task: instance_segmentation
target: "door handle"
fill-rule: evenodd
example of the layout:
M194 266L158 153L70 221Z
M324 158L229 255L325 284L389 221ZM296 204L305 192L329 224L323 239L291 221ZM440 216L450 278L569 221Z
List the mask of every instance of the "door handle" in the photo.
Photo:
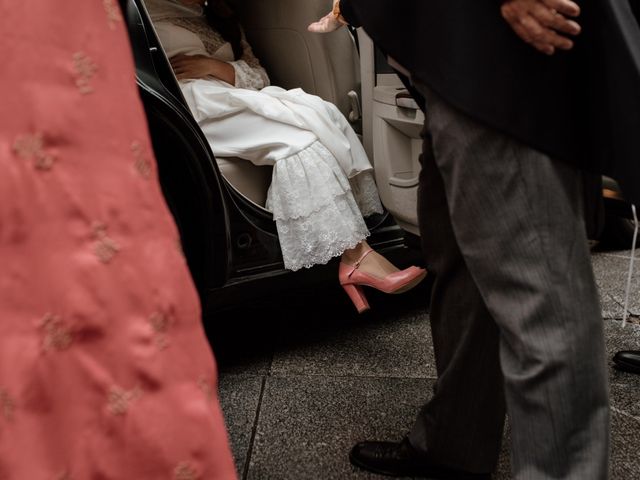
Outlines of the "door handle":
M404 90L396 95L395 100L396 106L400 108L404 108L414 110L419 110L420 108L418 104L407 90Z
M408 178L406 179L395 176L393 176L388 179L389 184L396 187L403 188L413 188L419 185L419 177Z
M357 122L362 117L360 102L359 98L358 93L351 89L348 94L351 109L348 118L351 123Z

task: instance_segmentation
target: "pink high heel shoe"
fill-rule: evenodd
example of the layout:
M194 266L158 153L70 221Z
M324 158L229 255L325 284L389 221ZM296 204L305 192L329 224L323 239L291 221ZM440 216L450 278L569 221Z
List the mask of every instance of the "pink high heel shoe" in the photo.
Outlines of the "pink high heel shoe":
M358 269L363 261L373 250L369 248L354 265L351 265L341 262L339 268L339 277L340 283L352 301L359 313L362 313L370 308L362 287L367 286L389 294L397 294L405 292L417 286L425 277L427 273L425 269L413 266L397 272L392 273L382 278L376 277Z

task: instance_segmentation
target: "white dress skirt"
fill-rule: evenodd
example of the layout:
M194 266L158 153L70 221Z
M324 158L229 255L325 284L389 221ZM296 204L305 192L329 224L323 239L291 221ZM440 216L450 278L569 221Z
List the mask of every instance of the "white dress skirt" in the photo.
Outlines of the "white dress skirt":
M332 104L299 89L287 90L271 86L259 91L235 87L214 78L180 82L185 99L208 140L216 157L236 157L250 161L256 165L273 165L273 174L265 207L273 213L286 269L293 270L323 264L364 240L369 234L363 217L383 211L373 177L373 169L357 136L340 111ZM172 56L171 49L188 54L207 54L198 36L185 29L165 22L155 26L168 56ZM214 57L226 61L234 58L230 45L225 43Z

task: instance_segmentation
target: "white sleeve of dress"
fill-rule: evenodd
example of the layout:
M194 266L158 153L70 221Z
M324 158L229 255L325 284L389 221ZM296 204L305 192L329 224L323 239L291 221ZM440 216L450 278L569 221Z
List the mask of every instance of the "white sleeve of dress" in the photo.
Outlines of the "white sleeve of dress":
M241 44L243 49L242 57L238 60L230 62L235 71L235 86L239 88L258 90L270 85L270 81L265 69L261 66L259 61L255 56L243 33Z

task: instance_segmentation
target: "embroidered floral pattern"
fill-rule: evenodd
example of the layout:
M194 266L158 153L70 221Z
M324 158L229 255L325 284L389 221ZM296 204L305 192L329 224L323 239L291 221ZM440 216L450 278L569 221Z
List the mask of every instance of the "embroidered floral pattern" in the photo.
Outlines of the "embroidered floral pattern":
M199 377L197 382L200 389L205 395L208 401L212 401L214 394L213 388L209 382L208 383L207 378L204 374Z
M81 94L88 94L94 91L91 81L97 70L97 66L91 58L82 52L76 52L73 56L74 71L76 76L76 84Z
M45 143L43 133L36 133L34 134L28 134L18 137L15 141L13 147L14 153L20 158L32 161L35 168L39 170L50 170L54 163L56 157L45 150Z
M125 390L117 386L111 386L108 396L108 405L110 412L114 415L123 415L127 413L130 407L131 403L135 402L140 397L142 393L139 387L137 387L132 390Z
M176 240L176 247L181 256L186 259L186 256L183 247L182 242L180 238L179 238L177 239Z
M52 350L62 351L68 349L71 345L73 341L73 336L71 330L67 327L59 316L47 313L41 321L40 324L44 334L43 343L43 347L45 351Z
M154 312L149 318L149 322L154 332L154 339L155 343L159 350L163 350L167 348L169 344L167 332L168 332L170 324L170 317L165 314L161 312Z
M105 11L107 15L107 19L109 27L112 30L116 29L117 25L122 21L122 17L118 8L115 4L114 0L103 0L103 4Z
M152 171L151 163L147 157L144 154L142 146L139 141L134 141L131 145L131 150L134 156L134 167L141 176L145 179L149 179L151 175L151 169Z
M110 263L113 258L120 250L120 246L112 239L107 234L107 227L103 223L95 222L92 227L94 237L96 240L94 251L96 255L101 262L106 264Z
M15 409L15 403L8 393L5 389L0 388L0 413L5 419L9 421L13 420Z
M193 467L187 462L182 462L174 469L174 480L199 480L200 476Z

